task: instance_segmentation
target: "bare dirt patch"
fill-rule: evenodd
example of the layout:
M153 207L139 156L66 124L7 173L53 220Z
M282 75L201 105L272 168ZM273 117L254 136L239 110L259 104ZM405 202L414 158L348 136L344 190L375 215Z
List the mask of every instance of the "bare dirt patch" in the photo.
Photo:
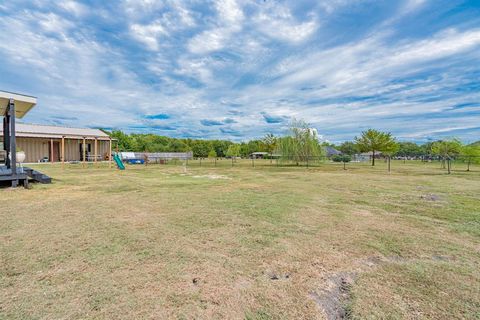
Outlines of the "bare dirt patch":
M351 286L352 286L357 275L353 272L341 272L332 275L327 280L327 284L326 288L320 291L315 291L310 294L311 297L321 309L328 320L345 319L349 316L348 305L351 299L350 290Z
M431 201L434 202L441 201L442 199L441 197L435 194L428 194L424 195L421 195L420 198L427 201Z
M220 175L210 174L208 175L198 175L192 176L192 178L196 178L199 179L199 178L215 180L231 180L231 178L227 176L223 175Z

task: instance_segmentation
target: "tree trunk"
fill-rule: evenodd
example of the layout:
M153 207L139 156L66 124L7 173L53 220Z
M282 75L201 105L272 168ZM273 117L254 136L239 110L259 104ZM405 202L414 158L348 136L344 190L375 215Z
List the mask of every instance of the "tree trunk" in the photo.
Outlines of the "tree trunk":
M387 159L388 161L388 171L390 174L391 170L391 159L389 155Z
M448 174L452 173L451 172L451 166L450 159L448 159L447 162Z
M470 171L470 167L471 159L469 156L467 164L467 172Z
M372 166L375 166L375 150L373 150L372 153Z

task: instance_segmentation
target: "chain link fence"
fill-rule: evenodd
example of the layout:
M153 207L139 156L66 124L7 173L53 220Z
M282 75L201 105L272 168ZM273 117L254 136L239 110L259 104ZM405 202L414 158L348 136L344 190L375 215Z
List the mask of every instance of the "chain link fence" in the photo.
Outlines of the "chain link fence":
M296 167L313 168L325 166L342 168L346 170L350 169L371 167L372 161L372 156L356 155L350 157L349 161L338 160L338 158L325 156L293 156L288 156L257 158L253 157L249 158L232 157L230 158L222 158L218 157L214 158L192 157L183 158L161 157L155 157L145 162L148 165L156 164L163 165L180 165L186 167L203 167L207 168L224 167L222 168L231 167L269 168ZM417 166L421 165L426 169L438 170L441 169L447 172L458 171L480 171L480 157L476 156L458 155L446 157L432 155L402 156L388 157L379 155L375 157L375 168L393 171L396 169L407 169L411 166Z

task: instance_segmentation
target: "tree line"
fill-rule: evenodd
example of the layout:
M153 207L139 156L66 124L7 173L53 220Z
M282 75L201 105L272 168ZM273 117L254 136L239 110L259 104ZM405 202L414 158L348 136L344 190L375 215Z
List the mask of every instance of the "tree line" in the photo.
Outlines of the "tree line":
M448 139L425 143L420 145L412 142L400 142L390 133L371 129L365 130L351 141L347 141L337 145L329 143L321 143L315 130L302 120L293 120L290 125L288 133L284 136L278 137L270 133L261 139L255 139L245 142L237 143L227 140L210 140L166 137L154 134L129 134L116 130L109 133L111 137L117 139L119 151L144 152L193 152L193 156L198 158L233 157L248 157L255 152L264 152L273 157L273 156L298 163L323 158L326 154L325 146L332 147L340 151L342 155L337 155L333 159L343 162L349 162L353 156L360 153L369 152L371 157L372 165L375 165L375 160L380 153L388 159L401 157L405 159L430 158L441 159L444 166L450 166L449 160L456 158L463 158L468 164L480 162L480 143L465 145L458 139Z
M167 137L154 134L128 134L119 130L115 130L107 133L112 137L117 140L118 151L131 152L193 152L194 157L199 157L203 158L212 157L224 157L231 156L228 152L230 148L230 154L234 153L234 156L246 157L254 152L267 150L268 148L261 139L255 140L251 140L247 142L237 143L227 140L211 140Z

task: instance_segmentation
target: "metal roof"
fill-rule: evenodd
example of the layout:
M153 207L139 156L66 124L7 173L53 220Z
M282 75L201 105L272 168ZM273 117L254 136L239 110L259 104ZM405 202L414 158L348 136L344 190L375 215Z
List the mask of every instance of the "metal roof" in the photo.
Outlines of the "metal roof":
M325 149L328 156L339 155L342 153L342 152L330 146L325 146Z
M22 118L36 105L37 101L36 97L15 93L4 91L0 91L0 116L4 115L10 99L13 99L15 103L15 116L18 118Z
M61 138L63 137L73 139L94 138L101 140L108 140L110 139L108 135L99 129L81 128L64 127L58 126L53 126L32 124L16 123L16 137L27 137L50 138ZM0 127L0 135L3 135L3 131Z

